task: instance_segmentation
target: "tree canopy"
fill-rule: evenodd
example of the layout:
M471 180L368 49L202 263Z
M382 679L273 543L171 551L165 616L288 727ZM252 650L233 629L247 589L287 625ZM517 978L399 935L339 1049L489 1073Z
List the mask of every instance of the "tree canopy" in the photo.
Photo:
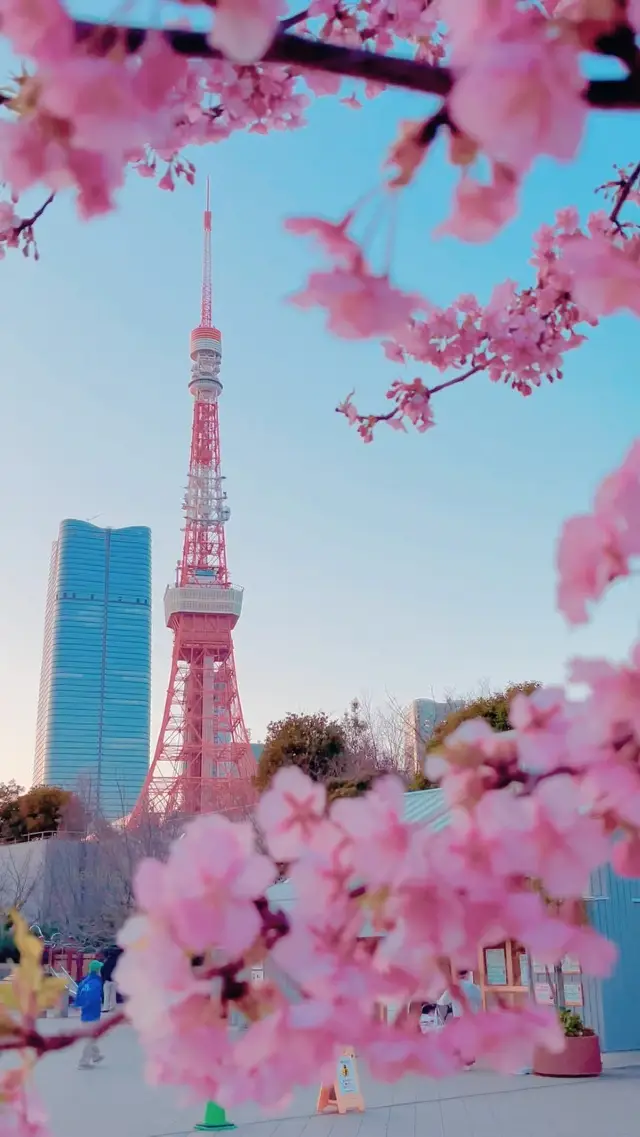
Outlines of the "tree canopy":
M77 829L77 816L81 811L81 805L72 792L55 786L35 786L25 792L14 781L0 786L0 841L22 840L33 835L57 832L64 827ZM72 817L73 825L66 824Z
M304 714L290 713L284 718L268 725L264 748L259 760L255 782L258 789L262 791L267 788L276 772L283 766L297 765L315 781L325 782L332 778L339 778L346 772L346 741L344 732L340 724L322 712Z
M436 751L452 733L465 722L482 717L496 732L503 732L512 729L509 719L509 711L512 700L519 693L529 695L541 685L537 682L530 681L509 685L502 691L479 696L469 700L446 716L435 728L425 747L425 754ZM410 785L412 790L432 788L433 784L422 772L418 772Z

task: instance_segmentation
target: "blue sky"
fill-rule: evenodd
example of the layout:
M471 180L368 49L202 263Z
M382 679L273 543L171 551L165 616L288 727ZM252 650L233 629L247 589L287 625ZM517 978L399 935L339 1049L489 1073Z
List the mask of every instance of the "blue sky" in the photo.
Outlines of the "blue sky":
M363 408L380 408L387 382L398 374L376 345L343 343L326 335L321 314L303 312L285 302L319 260L313 249L283 232L284 217L305 212L337 218L379 180L381 163L400 119L420 115L425 105L414 97L391 93L356 112L324 99L311 109L305 129L269 137L241 136L197 154L198 186L166 194L132 175L113 216L86 224L77 221L71 197L57 201L38 226L41 260L37 265L12 254L0 265L0 381L2 388L0 467L0 679L4 707L2 776L30 780L49 550L62 517L94 518L102 525L149 524L153 529L154 573L153 725L156 730L168 674L170 636L162 620L162 595L181 550L180 506L187 470L190 423L188 335L198 318L203 178L211 175L214 218L214 312L223 336L222 452L232 515L227 531L231 576L246 589L244 613L236 634L239 680L247 722L257 740L270 720L291 710L323 708L339 714L355 694L368 694L376 704L515 680L560 680L565 659L579 651L622 656L635 635L636 585L618 588L587 632L569 633L554 610L553 547L562 518L587 506L598 479L621 459L638 428L640 400L635 366L639 329L627 318L609 320L568 363L565 381L526 400L481 378L439 397L436 429L423 437L381 432L375 444L365 447L332 408L353 386ZM627 118L593 116L580 159L571 169L542 163L526 186L520 218L494 244L479 248L430 237L447 210L451 178L437 150L400 202L394 266L395 280L442 303L471 290L483 297L506 275L526 280L531 232L563 204L593 208L592 187L608 178L613 163L635 161Z

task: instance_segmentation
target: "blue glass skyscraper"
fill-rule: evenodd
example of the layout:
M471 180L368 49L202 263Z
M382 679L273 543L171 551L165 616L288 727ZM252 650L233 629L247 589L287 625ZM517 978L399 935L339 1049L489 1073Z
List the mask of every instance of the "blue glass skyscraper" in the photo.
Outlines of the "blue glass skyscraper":
M52 552L46 610L44 644L36 734L34 784L54 785L76 791L105 817L114 819L132 810L148 770L150 738L151 623L151 533L147 527L101 528L84 521L64 520Z

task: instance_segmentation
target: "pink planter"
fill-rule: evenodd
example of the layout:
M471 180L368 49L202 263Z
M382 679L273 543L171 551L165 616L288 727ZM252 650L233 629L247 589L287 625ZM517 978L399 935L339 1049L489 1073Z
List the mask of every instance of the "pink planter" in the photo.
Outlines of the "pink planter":
M552 1053L543 1048L537 1048L534 1053L533 1066L533 1074L549 1077L594 1077L602 1074L602 1060L599 1039L596 1034L565 1038L565 1048L560 1054Z

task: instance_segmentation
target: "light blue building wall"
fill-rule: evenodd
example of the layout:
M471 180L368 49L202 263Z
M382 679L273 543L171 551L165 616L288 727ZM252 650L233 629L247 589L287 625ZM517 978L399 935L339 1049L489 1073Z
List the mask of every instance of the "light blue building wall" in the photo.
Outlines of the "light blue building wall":
M53 547L48 591L34 767L34 784L53 784L78 791L107 817L114 818L131 811L148 770L150 739L151 625L151 533L147 527L103 528L73 519L61 523L58 540Z

